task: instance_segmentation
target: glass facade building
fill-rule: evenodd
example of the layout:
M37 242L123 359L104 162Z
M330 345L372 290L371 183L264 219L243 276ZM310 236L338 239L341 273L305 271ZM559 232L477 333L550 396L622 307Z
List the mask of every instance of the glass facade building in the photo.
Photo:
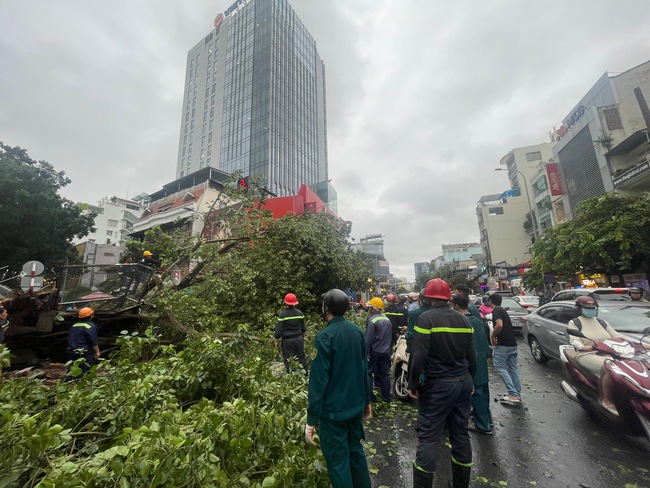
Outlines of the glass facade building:
M180 178L208 166L230 173L241 170L243 176L260 176L269 191L278 196L296 195L302 184L308 184L335 212L335 193L328 181L325 78L325 69L314 40L286 0L239 0L216 17L214 29L189 51L188 56L176 177Z

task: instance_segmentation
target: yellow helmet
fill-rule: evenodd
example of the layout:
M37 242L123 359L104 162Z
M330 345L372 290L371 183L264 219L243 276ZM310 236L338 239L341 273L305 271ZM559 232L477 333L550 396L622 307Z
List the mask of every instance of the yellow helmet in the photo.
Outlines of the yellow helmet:
M380 311L384 311L384 303L382 299L378 297L374 297L367 302L367 305L371 306L375 308Z
M145 250L143 253L143 256L152 256L152 254L149 250Z

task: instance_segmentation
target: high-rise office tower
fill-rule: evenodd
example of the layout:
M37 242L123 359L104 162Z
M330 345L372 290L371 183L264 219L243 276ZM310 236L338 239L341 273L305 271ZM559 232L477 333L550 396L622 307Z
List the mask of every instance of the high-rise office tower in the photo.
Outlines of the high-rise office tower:
M328 181L325 78L325 69L314 40L286 0L239 0L215 18L213 29L189 51L188 55L176 178L181 178L209 165L230 174L240 169L245 177L259 175L269 191L278 196L295 195L302 184L307 184L331 207L335 207L335 193Z

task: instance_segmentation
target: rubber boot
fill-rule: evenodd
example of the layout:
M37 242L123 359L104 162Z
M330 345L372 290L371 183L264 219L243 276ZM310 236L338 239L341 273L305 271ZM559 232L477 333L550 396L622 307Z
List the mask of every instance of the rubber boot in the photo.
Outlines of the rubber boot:
M433 473L426 472L419 469L413 464L413 488L433 488Z
M450 485L451 488L469 488L471 473L471 467L467 466L463 466L452 461L452 482Z

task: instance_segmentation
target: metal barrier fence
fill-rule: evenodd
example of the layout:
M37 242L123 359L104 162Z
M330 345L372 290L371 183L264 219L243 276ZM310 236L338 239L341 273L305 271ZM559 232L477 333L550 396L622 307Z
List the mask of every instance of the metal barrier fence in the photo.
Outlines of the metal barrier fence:
M103 309L124 308L127 301L132 304L141 300L150 288L151 277L157 271L141 264L113 264L111 265L70 265L62 267L58 276L59 302L59 307L76 307L92 302Z

